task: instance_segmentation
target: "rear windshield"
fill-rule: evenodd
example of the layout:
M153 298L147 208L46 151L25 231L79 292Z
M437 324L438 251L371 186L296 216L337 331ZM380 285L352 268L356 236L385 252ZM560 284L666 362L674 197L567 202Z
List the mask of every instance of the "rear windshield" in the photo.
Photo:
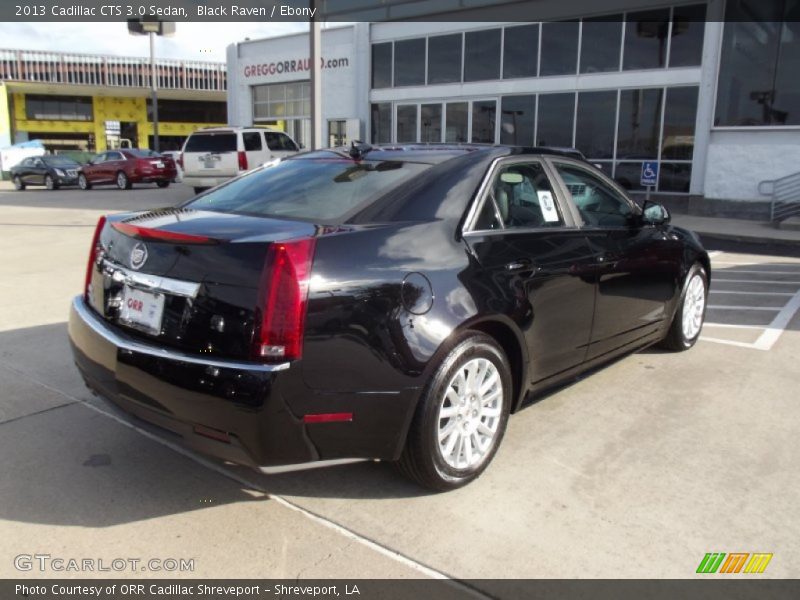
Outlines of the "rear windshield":
M357 162L347 159L292 159L248 174L189 202L186 206L198 210L213 210L274 217L303 219L323 223L337 222L356 209L367 206L380 197L426 170L431 165L396 161L371 161Z
M237 150L236 143L236 133L205 133L203 134L197 134L190 136L183 151L185 152L232 152Z
M151 150L147 149L126 149L125 153L136 158L153 158L160 157L161 155Z

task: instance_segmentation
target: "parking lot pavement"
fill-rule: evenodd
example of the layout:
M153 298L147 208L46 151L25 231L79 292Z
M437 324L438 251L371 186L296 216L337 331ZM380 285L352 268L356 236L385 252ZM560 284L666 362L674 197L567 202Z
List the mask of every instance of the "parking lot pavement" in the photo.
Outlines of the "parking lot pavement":
M192 557L199 577L274 576L404 577L445 575L456 578L691 577L706 552L772 552L766 577L799 577L800 527L795 504L800 491L800 446L796 442L800 416L797 394L800 317L792 305L800 286L800 262L786 258L715 254L707 326L697 347L680 355L649 348L533 402L512 418L497 458L483 477L465 488L446 494L428 494L401 479L386 465L372 462L272 476L198 457L122 423L116 411L87 392L70 361L65 322L68 300L80 290L91 227L100 211L152 206L154 200L179 202L181 189L125 192L93 190L91 198L72 192L0 193L0 367L0 450L6 458L0 469L0 577L18 575L11 562L17 553L42 552L73 557Z

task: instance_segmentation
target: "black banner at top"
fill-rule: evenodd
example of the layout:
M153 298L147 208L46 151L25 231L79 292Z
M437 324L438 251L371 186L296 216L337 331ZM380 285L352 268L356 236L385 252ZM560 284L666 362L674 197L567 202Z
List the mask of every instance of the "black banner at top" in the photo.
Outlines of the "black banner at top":
M706 5L703 0L611 0L482 0L145 0L3 0L0 4L0 22L52 22L56 21L107 22L137 19L188 22L248 21L252 22L365 21L460 21L531 22L557 20L642 11L673 5ZM700 12L689 19L725 20L749 20L748 15L773 15L777 21L789 21L797 18L799 11L791 10L792 0L725 0L721 3L712 3L717 9Z

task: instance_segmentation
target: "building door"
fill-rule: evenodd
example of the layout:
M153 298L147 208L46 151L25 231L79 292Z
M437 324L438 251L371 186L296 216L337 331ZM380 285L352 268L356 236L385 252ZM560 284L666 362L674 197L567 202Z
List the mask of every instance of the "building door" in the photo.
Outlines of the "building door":
M347 146L349 142L347 134L347 120L328 120L328 147Z
M124 122L120 122L120 147L130 147L137 148L139 147L138 132L138 127L136 122ZM128 141L130 142L130 146L128 146Z

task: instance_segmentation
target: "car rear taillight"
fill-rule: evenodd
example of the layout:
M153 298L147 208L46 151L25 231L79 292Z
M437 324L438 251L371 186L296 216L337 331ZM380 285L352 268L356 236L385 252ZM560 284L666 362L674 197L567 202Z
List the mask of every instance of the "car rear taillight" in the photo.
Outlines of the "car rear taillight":
M267 254L259 295L259 303L257 313L261 318L256 320L259 325L255 333L253 352L256 358L268 361L299 359L302 355L302 349L309 284L309 280L315 247L315 238L306 238L286 242L276 242L271 245Z
M88 302L89 296L89 287L91 283L93 270L95 266L98 256L100 237L106 222L106 216L101 216L98 220L93 236L85 276L84 297Z
M245 171L248 170L248 163L246 153L243 151L238 151L238 164L239 170Z

